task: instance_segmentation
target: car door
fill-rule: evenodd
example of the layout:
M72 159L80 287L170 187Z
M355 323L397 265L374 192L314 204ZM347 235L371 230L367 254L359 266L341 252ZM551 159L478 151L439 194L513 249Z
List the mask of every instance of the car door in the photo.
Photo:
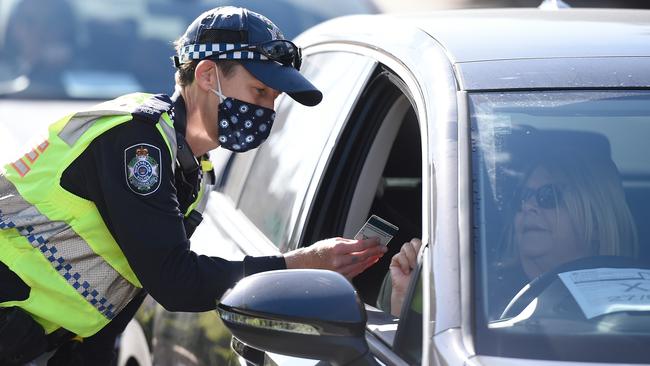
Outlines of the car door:
M422 281L418 279L422 271L422 264L412 272L411 286L401 313L391 315L389 266L392 256L399 252L402 244L413 238L421 238L423 233L423 214L425 205L423 201L423 162L421 125L418 119L412 93L405 83L392 69L379 63L373 72L345 126L340 132L340 137L309 206L303 230L296 239L299 245L306 245L320 239L337 235L352 238L370 215L377 215L399 227L399 231L388 245L388 251L380 261L354 279L353 283L366 308L368 318L366 335L371 351L377 360L386 365L418 364L422 358ZM421 254L420 259L428 258Z
M274 255L292 249L291 235L313 180L318 180L324 157L328 157L335 145L336 131L341 128L374 66L372 61L358 55L327 52L308 56L304 59L302 72L324 92L324 99L318 107L312 108L299 105L285 95L276 104L277 117L269 138L260 148L246 153L234 154L221 150L212 153L218 175L216 187L210 194L203 221L192 238L192 249L199 254L214 256L240 261L245 255ZM153 364L170 365L184 364L193 365L229 364L236 361L230 349L230 334L220 321L216 312L197 313L171 313L158 306L153 324Z
M405 299L402 314L391 315L390 302L390 279L387 275L391 257L399 251L403 243L423 234L423 213L429 205L423 201L423 174L424 170L421 127L411 92L404 81L390 68L361 53L329 52L330 57L365 59L372 68L354 100L348 100L349 109L342 112L344 122L329 135L331 149L315 158L317 169L310 177L302 177L302 191L294 194L304 198L283 207L282 213L296 218L282 222L277 211L260 214L260 203L246 197L243 191L239 204L242 210L248 210L251 217L258 215L258 225L287 249L309 245L319 240L336 236L353 237L370 215L377 214L401 228L389 245L389 252L375 265L354 279L353 283L366 307L368 319L366 337L374 356L381 364L400 365L418 363L422 360L423 330L423 276L430 266L420 264L413 272L409 292ZM262 354L234 340L240 355L246 355L246 359L275 364L315 364L314 360L304 360L270 353ZM247 186L266 181L251 171L247 180ZM426 244L421 251L422 264L428 259ZM270 171L277 172L271 162L264 165ZM303 161L310 161L310 157L303 157Z

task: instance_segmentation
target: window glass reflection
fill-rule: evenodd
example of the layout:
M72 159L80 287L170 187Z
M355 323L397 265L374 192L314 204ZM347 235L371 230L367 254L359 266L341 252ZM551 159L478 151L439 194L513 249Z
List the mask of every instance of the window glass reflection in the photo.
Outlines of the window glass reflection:
M594 354L579 353L581 346L629 347L628 359L632 362L642 356L633 344L624 340L626 336L650 337L649 327L640 332L639 324L650 325L650 297L622 298L623 292L638 291L650 284L650 232L646 223L650 213L650 147L645 140L650 134L650 93L629 91L593 92L541 92L476 94L470 97L471 105L473 163L474 244L477 249L477 317L482 320L477 329L479 350L483 353L521 357L589 361Z
M360 88L369 62L365 57L356 54L338 53L323 53L306 58L301 71L324 93L323 101L317 107L306 107L284 97L277 109L277 117L269 138L259 149L257 153L240 198L240 208L272 242L283 250L286 249L292 215L297 214L318 162L331 135L334 127L340 120L355 96L353 91Z

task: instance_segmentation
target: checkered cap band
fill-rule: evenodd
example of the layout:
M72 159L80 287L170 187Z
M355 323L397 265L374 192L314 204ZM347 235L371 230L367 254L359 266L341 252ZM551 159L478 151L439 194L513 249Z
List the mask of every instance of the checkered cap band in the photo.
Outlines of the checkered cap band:
M214 54L219 54L216 58L220 59L237 60L268 60L268 58L260 53L249 51L239 51L229 52L227 51L244 48L248 44L238 43L215 43L213 44L193 44L182 47L180 51L179 58L180 63L184 63L193 60L199 60L213 55Z

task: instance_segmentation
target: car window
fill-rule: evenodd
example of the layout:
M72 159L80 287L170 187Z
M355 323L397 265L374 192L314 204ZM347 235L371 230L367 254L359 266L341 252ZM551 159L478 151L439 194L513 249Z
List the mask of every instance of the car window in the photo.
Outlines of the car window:
M470 94L472 133L473 189L476 266L476 285L477 352L489 355L588 362L647 362L647 343L650 339L650 233L647 222L650 212L650 145L646 142L650 132L650 92L631 91L546 91Z
M223 193L236 205L238 201L245 184L248 173L255 157L259 149L255 149L240 153L233 153L229 151L222 152L222 157L225 153L227 157L217 184L215 189ZM283 113L283 109L278 109L275 113ZM224 149L217 149L223 151Z
M386 299L378 299L382 281L387 275L391 258L400 251L402 245L413 238L420 238L422 231L422 184L420 136L419 126L414 110L405 96L401 95L396 101L383 122L385 128L380 128L366 159L365 165L361 172L346 222L346 236L353 236L370 215L376 215L385 219L399 228L398 232L391 240L388 246L388 251L381 260L358 276L353 280L363 300L368 304L385 303Z
M388 251L380 261L356 277L353 282L362 300L367 304L374 306L388 270L391 257L400 251L402 244L414 238L421 237L422 229L422 156L420 128L407 88L393 72L379 65L364 88L359 91L360 98L342 129L336 132L336 144L323 174L313 185L318 187L310 203L310 208L301 235L300 244L306 246L325 238L340 236L352 238L372 214L377 215L399 227L398 233L394 236L388 246Z
M399 231L388 244L388 252L374 265L352 280L361 300L365 303L368 316L368 331L384 345L390 345L395 351L375 355L385 361L398 357L417 363L421 357L422 339L422 285L418 277L419 269L413 272L410 281L412 289L405 300L406 314L414 313L401 319L391 315L390 303L391 291L391 279L389 275L389 266L392 256L401 250L403 243L422 236L422 154L420 126L408 88L394 72L382 65L378 65L368 83L361 92L361 97L345 126L339 133L338 142L319 184L301 241L303 245L308 245L321 238L336 236L353 237L370 215L377 215L399 227Z
M306 58L302 70L306 77L322 90L324 95L323 101L317 107L307 107L294 102L288 98L283 99L277 109L277 117L269 138L258 150L247 178L239 200L239 207L275 245L286 251L292 222L301 206L303 198L322 155L328 153L325 148L335 125L343 118L353 99L357 90L361 87L359 83L367 72L368 60L358 55L346 53L321 53Z

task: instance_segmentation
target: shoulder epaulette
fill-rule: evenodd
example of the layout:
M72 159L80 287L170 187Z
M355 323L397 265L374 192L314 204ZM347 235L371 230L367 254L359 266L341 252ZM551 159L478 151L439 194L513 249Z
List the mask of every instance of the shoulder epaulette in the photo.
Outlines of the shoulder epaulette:
M162 114L168 111L172 108L172 102L169 96L162 94L158 94L152 96L134 109L131 113L134 120L144 121L153 124L157 124Z

